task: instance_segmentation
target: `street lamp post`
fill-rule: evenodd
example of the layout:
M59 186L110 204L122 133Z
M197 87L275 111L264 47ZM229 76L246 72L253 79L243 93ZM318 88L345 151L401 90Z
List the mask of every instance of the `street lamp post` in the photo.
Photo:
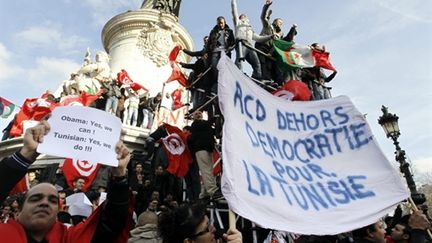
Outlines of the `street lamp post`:
M401 149L399 145L398 138L400 136L400 132L398 124L398 116L395 115L388 112L388 108L383 105L381 109L384 114L378 119L378 123L383 127L387 137L392 139L396 149L395 154L395 159L399 162L400 166L400 170L404 175L406 179L408 187L409 187L413 201L418 205L424 203L426 200L425 195L417 191L416 185L411 172L409 163L407 161L405 155L405 151Z

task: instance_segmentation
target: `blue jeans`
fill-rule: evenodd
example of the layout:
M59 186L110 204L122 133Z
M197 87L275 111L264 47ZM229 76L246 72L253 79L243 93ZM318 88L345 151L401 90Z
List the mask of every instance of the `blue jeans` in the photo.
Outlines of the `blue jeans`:
M143 109L143 121L141 126L144 128L146 128L150 129L152 127L153 121L153 115L154 115L152 111L147 109Z
M240 45L240 49L239 47L236 48L237 52L237 56L235 62L236 66L242 71L242 64L240 58L241 57L243 57L251 66L253 70L252 77L260 80L262 77L261 65L259 60L258 55L255 51L250 49L243 45Z
M129 125L136 126L137 122L138 114L138 108L128 108L128 114L127 125Z
M114 96L109 97L106 101L105 110L105 111L115 115L117 110L118 102L118 98Z

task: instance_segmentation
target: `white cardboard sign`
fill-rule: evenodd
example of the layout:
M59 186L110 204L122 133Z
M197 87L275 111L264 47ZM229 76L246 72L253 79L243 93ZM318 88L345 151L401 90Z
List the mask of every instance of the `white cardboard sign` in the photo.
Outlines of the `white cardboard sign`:
M118 166L118 161L116 157L115 147L120 138L121 128L121 123L120 119L104 111L92 108L79 106L65 106L55 108L51 116L48 121L51 127L50 131L44 138L44 142L38 146L37 151L41 153L69 158L92 161L97 161L101 164L105 164L111 166Z

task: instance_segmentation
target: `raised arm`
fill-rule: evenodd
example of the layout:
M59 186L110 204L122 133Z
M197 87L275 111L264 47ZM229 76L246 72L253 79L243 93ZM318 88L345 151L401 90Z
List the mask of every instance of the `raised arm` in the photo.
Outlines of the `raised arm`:
M237 27L239 17L237 7L237 1L235 0L231 0L232 16L234 24L234 28L236 28L236 25Z
M43 142L43 138L48 132L50 128L46 121L42 121L36 126L32 128L27 129L24 135L23 142L23 148L15 153L10 157L3 159L0 163L0 203L2 203L12 189L25 175L29 167L36 159L39 154L36 151L38 144Z
M110 242L120 234L126 226L128 219L129 186L126 174L127 174L127 167L130 160L130 153L124 144L120 141L116 146L117 159L119 160L119 167L113 167L111 173L111 178L108 185L108 188L106 204L102 205L103 209L97 229L92 242Z
M264 42L268 41L272 39L274 35L259 35L254 32L253 33L252 39L257 42Z
M272 0L266 0L265 4L264 4L260 18L260 19L262 23L263 30L269 28L271 29L271 25L269 20L271 12L270 7L271 3L272 5Z

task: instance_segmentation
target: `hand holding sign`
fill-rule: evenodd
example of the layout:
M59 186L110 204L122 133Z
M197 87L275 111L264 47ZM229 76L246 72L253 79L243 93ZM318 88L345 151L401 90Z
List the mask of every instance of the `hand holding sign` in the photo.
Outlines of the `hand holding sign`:
M52 115L48 121L51 127L50 130L44 139L44 143L40 144L37 149L37 152L64 157L92 161L111 166L118 166L118 161L116 152L120 152L119 160L124 160L128 158L124 153L125 149L124 145L120 145L119 150L116 151L116 143L120 140L121 124L120 119L103 111L87 107L73 106L66 106L64 107L58 107L53 111ZM41 131L35 129L35 136L40 136Z
M49 124L45 121L41 121L39 124L34 127L27 129L24 135L23 142L23 147L20 151L20 154L30 161L32 161L36 160L37 156L40 154L35 151L40 142L41 144L43 141L43 137L49 132L50 128Z
M119 162L118 167L116 167L112 169L112 175L116 177L121 177L126 175L127 171L127 166L131 156L129 151L124 144L121 141L117 143L116 148L117 158Z

